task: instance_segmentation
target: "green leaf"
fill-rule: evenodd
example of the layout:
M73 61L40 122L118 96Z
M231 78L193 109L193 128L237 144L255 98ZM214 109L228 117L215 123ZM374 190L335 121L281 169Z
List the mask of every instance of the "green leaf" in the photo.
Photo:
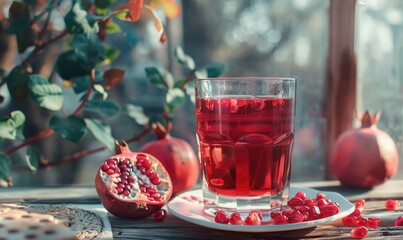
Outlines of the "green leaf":
M166 100L167 104L171 107L175 107L180 105L184 103L185 95L185 94L182 89L176 88L172 88L174 89L169 89L167 94L166 96Z
M12 34L16 34L16 38L17 42L18 50L19 53L23 53L27 48L34 45L36 41L36 35L30 24L31 20L31 11L30 6L26 4L21 2L13 1L10 7L9 14L9 21L10 25L7 31Z
M72 142L77 143L81 140L82 137L86 134L87 130L84 120L75 116L71 116L67 118L63 116L59 115L55 115L51 120L50 123L50 127L53 129L58 133L65 139Z
M103 63L106 64L110 64L116 60L120 55L120 50L113 48L109 48L105 47L105 52L106 58Z
M5 77L6 79L7 74L6 70L0 68L0 80L4 79Z
M204 67L204 68L207 72L207 76L210 78L212 78L219 77L226 69L226 64L224 63L214 62L216 63L212 63Z
M113 101L93 100L89 100L84 107L84 110L101 115L105 117L113 117L119 114L120 110L119 106L114 102Z
M145 70L147 76L151 82L152 83L158 87L163 88L172 88L174 84L174 79L171 73L168 71L162 68L152 67L146 67Z
M31 171L37 171L39 167L40 158L40 154L38 150L32 146L29 146L27 149L25 157L27 164Z
M77 77L81 77L89 74L89 71L84 68L78 58L73 49L68 51L64 52L59 55L56 62L56 67L57 71L62 78L66 80L70 80Z
M114 141L115 141L111 134L111 130L110 126L98 120L94 119L86 119L84 120L88 128L95 138L102 143L108 147L108 149L113 149L114 147Z
M135 120L136 123L140 125L143 125L148 123L149 122L149 118L144 114L143 109L141 106L130 104L126 104L124 108L124 113L125 113L130 117Z
M79 34L74 36L73 43L75 55L76 55L78 60L85 69L89 70L93 68L98 64L102 62L106 57L105 51L103 46L102 46L101 42L96 34L92 34L87 36L83 34Z
M29 24L31 20L31 10L28 4L22 2L14 1L13 1L9 9L9 26L7 30L9 32L7 33L16 34L27 27Z
M10 158L3 153L0 152L0 179L4 179L2 180L7 181L10 175L10 168L11 162Z
M18 52L21 53L22 53L28 48L34 45L37 37L33 29L28 25L23 29L20 29L16 35L17 39Z
M190 70L194 70L196 66L194 60L190 56L186 55L182 48L178 46L178 47L175 48L174 55L177 59L180 64L183 65L186 69Z
M27 71L26 71L24 67L19 65L14 68L9 74L6 79L8 89L14 101L19 102L23 102L21 101L25 100L28 94L28 85L29 75Z
M98 8L104 9L108 7L116 1L117 0L95 0L95 6Z
M72 80L72 85L73 89L76 94L88 91L88 90L91 86L91 79L89 75L84 75L86 76L77 77L73 79ZM97 83L101 83L103 80L103 72L98 70L96 70L95 73L95 82Z
M99 31L99 27L97 23L99 19L94 16L95 15L87 14L87 13L81 6L80 1L75 1L71 9L66 15L64 19L65 21L66 28L70 34L77 34L84 33L88 34L92 33L96 33Z
M0 120L0 138L8 139L13 140L23 140L24 136L22 132L23 131L23 127L26 119L24 113L18 110L11 112L11 117Z
M33 74L29 76L29 92L32 98L39 106L53 111L57 111L61 109L63 104L63 92L60 86L54 83L50 83L47 79L42 76L38 74Z

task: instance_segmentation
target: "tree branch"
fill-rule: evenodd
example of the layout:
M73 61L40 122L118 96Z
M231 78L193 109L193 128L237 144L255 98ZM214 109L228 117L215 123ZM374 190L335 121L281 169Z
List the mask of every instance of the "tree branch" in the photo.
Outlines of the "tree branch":
M40 51L48 46L53 43L64 37L64 36L68 34L68 32L69 31L65 30L64 31L60 33L60 34L46 42L42 44L35 46L34 50L27 56L25 60L23 60L22 64L25 66L27 66L36 56Z
M5 151L5 154L8 156L12 154L20 149L33 143L37 141L48 137L54 134L54 130L51 128L49 128L26 140L22 143Z
M74 112L73 115L76 116L80 113L89 99L94 89L95 79L95 69L91 69L90 73L91 83L91 84L84 98L80 104Z

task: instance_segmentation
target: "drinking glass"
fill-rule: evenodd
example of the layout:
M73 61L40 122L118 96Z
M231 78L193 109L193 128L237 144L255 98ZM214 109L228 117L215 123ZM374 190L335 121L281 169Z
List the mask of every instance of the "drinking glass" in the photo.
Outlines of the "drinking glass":
M296 86L296 80L292 78L206 78L195 80L196 100L196 131L198 146L198 153L201 169L203 198L205 211L210 214L214 214L218 209L222 210L244 212L253 210L268 211L274 207L284 205L288 199L290 182L294 129Z

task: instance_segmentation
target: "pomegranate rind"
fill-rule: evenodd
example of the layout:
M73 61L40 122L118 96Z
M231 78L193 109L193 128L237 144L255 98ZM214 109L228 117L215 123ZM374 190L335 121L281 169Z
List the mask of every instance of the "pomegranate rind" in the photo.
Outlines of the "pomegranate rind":
M105 178L106 173L105 173L100 166L95 179L95 183L97 192L102 204L108 212L118 217L125 218L139 218L149 216L162 208L169 200L171 198L173 189L171 180L167 170L158 159L147 153L138 153L127 151L108 159L129 159L134 167L136 163L136 156L140 154L146 155L152 166L155 171L158 172L161 182L158 186L161 185L164 189L160 201L150 201L146 196L142 194L138 185L138 182L134 183L132 190L135 198L129 198L118 194L114 186L113 178L116 179L118 174L112 174L109 178Z
M396 145L392 138L385 132L377 128L375 124L369 127L365 127L358 129L352 129L345 132L338 137L333 148L329 164L333 174L342 184L346 186L367 188L382 184L394 176L397 172L399 161L399 157Z

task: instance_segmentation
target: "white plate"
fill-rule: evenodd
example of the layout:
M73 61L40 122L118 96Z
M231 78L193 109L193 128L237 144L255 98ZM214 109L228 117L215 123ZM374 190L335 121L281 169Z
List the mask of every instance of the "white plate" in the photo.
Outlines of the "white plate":
M167 204L168 209L171 214L183 220L202 226L210 228L229 231L248 232L274 232L294 230L308 228L338 220L348 215L354 211L355 206L340 194L335 192L319 191L326 194L326 199L331 199L331 201L336 202L340 205L338 214L328 217L312 221L280 225L270 225L270 224L255 226L243 225L220 224L215 222L213 217L205 213L203 204L201 200L202 196L201 190L193 190L191 191L185 192L177 196ZM291 187L290 192L290 196L294 196L297 191L304 191L309 198L315 198L318 191L314 189L295 187Z

